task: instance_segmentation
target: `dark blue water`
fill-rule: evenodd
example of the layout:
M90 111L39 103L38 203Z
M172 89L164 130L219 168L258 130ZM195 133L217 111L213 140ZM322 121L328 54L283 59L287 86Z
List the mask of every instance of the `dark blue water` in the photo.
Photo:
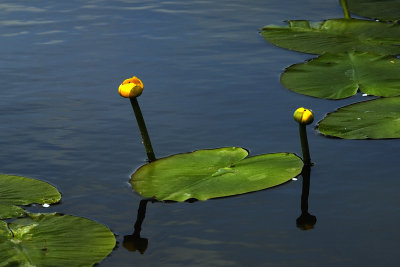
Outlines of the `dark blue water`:
M32 212L61 212L89 218L108 225L117 236L119 246L100 266L370 266L396 266L400 218L398 189L400 185L398 157L400 141L358 141L326 139L309 127L309 140L312 159L316 164L312 169L309 202L309 212L318 218L314 230L302 231L296 227L296 218L300 215L301 179L270 190L228 198L203 202L171 204L149 203L141 234L149 243L144 254L128 251L122 246L123 237L132 234L140 199L128 183L130 174L146 161L146 157L129 101L118 95L117 88L124 79L136 75L144 82L145 90L139 100L157 157L204 148L228 146L241 146L249 149L252 155L279 151L301 153L296 124L291 115L300 105L313 109L317 121L338 107L367 98L358 96L342 101L327 101L299 95L282 88L278 76L289 65L311 58L311 56L279 49L265 42L257 31L266 24L284 25L286 19L305 19L316 21L344 16L336 0L240 1L153 1L123 0L17 1L3 0L0 4L0 145L1 173L21 175L45 180L57 186L63 195L62 203L49 208L31 207Z

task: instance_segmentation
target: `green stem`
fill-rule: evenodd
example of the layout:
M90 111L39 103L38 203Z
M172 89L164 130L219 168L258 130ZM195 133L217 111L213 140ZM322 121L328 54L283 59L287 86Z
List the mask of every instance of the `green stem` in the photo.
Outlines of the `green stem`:
M142 139L147 155L149 163L156 160L148 133L143 116L136 97L131 97L130 99L131 103L140 131L142 138Z
M310 166L312 165L310 155L308 141L306 129L306 125L301 123L299 123L299 131L301 144L303 157L303 161L305 165Z
M349 11L348 7L347 0L340 0L340 3L342 7L344 14L345 19L351 19L350 11Z
M302 214L308 213L308 202L310 185L311 167L310 165L306 165L303 167L302 174L302 187L301 204L301 208Z

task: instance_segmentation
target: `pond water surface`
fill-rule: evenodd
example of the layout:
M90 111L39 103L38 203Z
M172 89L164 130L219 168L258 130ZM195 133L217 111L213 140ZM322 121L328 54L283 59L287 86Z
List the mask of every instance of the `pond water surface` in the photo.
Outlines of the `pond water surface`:
M126 250L122 244L124 236L132 234L141 197L132 190L128 182L131 173L147 160L129 101L118 95L117 88L125 78L136 75L144 82L145 90L139 100L157 157L205 148L240 146L247 148L252 155L273 152L293 152L301 155L297 126L291 114L301 105L313 109L317 121L335 109L346 104L368 99L359 95L342 101L329 101L298 95L282 87L278 78L285 67L314 57L284 50L265 43L258 30L266 24L284 25L286 19L305 19L316 21L344 16L339 3L334 0L277 1L233 0L158 1L122 0L17 1L3 0L0 4L0 34L1 38L0 63L0 121L1 173L20 175L41 179L56 185L63 195L62 202L47 209L33 206L28 209L37 212L59 212L86 217L107 225L117 235L118 247L99 266L332 266L397 266L400 216L398 191L400 187L398 157L400 141L355 141L324 138L309 127L309 139L311 155L315 165L312 169L309 202L309 212L318 218L313 230L303 231L296 227L296 219L301 213L300 207L302 178L272 189L235 197L191 203L149 203L141 234L149 243L144 254Z

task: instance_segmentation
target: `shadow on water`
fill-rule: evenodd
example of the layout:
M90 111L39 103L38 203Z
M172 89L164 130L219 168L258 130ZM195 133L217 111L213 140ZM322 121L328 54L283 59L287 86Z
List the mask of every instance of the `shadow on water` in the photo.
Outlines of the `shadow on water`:
M127 250L133 252L139 251L143 255L148 247L148 239L141 236L142 225L144 221L148 202L156 203L160 201L150 198L140 200L138 209L137 213L137 217L136 221L134 225L134 232L130 235L125 235L123 241L123 247ZM313 229L317 221L316 216L312 215L308 212L308 202L310 187L311 166L305 165L303 169L301 174L303 178L302 181L301 206L301 214L296 220L296 224L299 229L304 230L308 230Z

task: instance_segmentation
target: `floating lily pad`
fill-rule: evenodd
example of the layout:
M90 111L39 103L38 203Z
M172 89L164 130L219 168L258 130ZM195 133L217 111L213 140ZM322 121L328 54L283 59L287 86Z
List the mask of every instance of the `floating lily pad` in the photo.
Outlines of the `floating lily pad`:
M289 27L284 27L271 25L263 28L261 33L264 38L271 43L277 46L296 51L314 54L335 53L355 51L368 52L385 55L395 55L400 54L400 25L372 21L352 19L333 19L311 26L309 22L304 20L298 21L289 21Z
M347 0L350 11L355 14L365 17L375 19L390 21L396 21L400 19L400 1L396 0Z
M222 197L240 194L260 190L281 184L300 174L303 166L302 160L296 155L289 153L283 153L265 154L247 158L248 153L244 148L229 147L223 148L204 150L198 150L190 153L174 155L154 161L139 168L132 176L130 181L134 189L141 195L145 197L152 197L158 200L184 201L190 199L204 200L212 198Z
M28 205L33 203L42 204L50 204L59 202L61 198L61 195L55 187L45 182L30 178L17 176L0 174L0 219L23 216L24 211L14 205Z
M318 129L322 134L347 139L379 139L400 138L400 97L394 97L390 98L384 98L361 102L343 107L334 112L327 115L323 120L319 122Z
M106 257L113 249L115 245L115 238L112 232L105 226L90 220L73 216L53 213L51 214L29 214L29 217L15 220L7 225L4 221L0 221L0 260L1 266L41 266L45 267L64 266L92 266Z
M14 218L21 217L25 216L26 213L25 210L17 206L5 204L0 204L0 219Z
M350 52L352 53L329 54L325 54L305 63L293 65L285 70L281 77L281 83L287 88L298 93L315 97L329 99L340 99L352 96L359 90L369 95L382 96L387 97L400 95L400 60L392 56L384 56L363 52Z

